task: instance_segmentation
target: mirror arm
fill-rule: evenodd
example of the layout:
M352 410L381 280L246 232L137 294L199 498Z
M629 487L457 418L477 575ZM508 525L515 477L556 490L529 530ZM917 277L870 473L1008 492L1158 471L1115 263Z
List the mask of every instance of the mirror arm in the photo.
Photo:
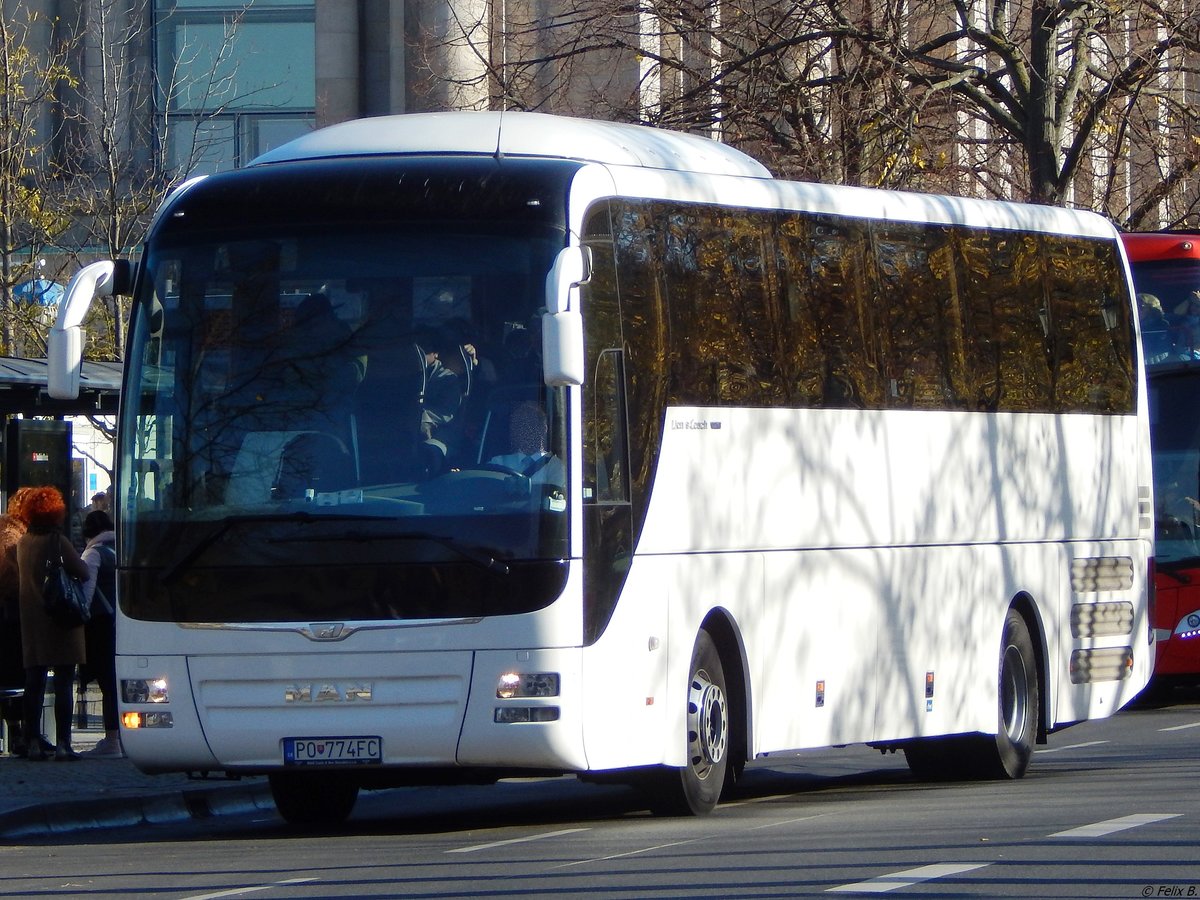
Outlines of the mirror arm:
M130 268L127 261L104 260L87 265L72 277L61 302L56 320L47 337L47 392L54 399L75 399L79 396L83 343L82 322L94 299L99 296L110 296L119 280L127 290L130 279Z

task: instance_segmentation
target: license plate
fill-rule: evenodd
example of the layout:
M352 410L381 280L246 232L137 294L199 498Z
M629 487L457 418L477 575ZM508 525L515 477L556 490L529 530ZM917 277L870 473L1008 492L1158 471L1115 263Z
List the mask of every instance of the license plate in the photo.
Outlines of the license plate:
M283 739L284 765L353 765L376 764L382 762L382 738L377 736L358 736L354 737L292 737Z

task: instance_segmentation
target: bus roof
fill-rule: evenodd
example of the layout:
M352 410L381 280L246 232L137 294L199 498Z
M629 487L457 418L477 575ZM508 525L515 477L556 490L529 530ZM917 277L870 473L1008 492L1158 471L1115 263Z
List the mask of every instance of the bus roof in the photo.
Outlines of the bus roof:
M1143 262L1176 259L1200 259L1200 234L1159 232L1157 233L1122 233L1121 238L1129 258L1133 262Z
M691 134L627 124L526 112L485 112L457 111L386 116L349 121L308 133L251 161L250 166L280 162L335 157L376 155L449 154L554 158L720 175L772 178L770 171L749 156L720 142Z

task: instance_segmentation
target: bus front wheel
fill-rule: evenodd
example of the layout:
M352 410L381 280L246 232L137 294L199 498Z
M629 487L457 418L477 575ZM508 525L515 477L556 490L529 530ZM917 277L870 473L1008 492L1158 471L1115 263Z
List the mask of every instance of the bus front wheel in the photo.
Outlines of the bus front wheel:
M331 774L304 774L284 772L269 775L269 784L277 810L285 821L293 825L309 827L338 826L348 818L355 805L359 789L356 783L342 776Z
M691 659L687 701L686 734L687 763L681 768L665 767L656 771L651 785L652 811L659 815L700 815L710 813L718 803L727 775L731 745L731 717L724 670L716 645L707 631L700 631Z

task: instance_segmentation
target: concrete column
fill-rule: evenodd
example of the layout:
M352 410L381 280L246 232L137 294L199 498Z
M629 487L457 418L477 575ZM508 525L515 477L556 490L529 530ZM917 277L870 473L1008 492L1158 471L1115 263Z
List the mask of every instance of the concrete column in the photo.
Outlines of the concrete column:
M360 0L323 0L315 4L316 125L321 127L364 115L361 79L360 12Z
M490 58L491 27L489 3L485 0L451 0L446 5L444 32L446 44L444 50L445 75L452 85L448 97L452 108L467 109L488 109L489 86L485 61Z
M409 108L423 110L456 109L487 109L489 89L485 60L490 59L490 8L487 0L411 0L408 10L407 34L411 56L408 60L409 80L407 87Z
M406 112L409 107L406 96L405 62L406 52L404 29L405 25L405 0L362 0L362 90L364 115L381 115Z

